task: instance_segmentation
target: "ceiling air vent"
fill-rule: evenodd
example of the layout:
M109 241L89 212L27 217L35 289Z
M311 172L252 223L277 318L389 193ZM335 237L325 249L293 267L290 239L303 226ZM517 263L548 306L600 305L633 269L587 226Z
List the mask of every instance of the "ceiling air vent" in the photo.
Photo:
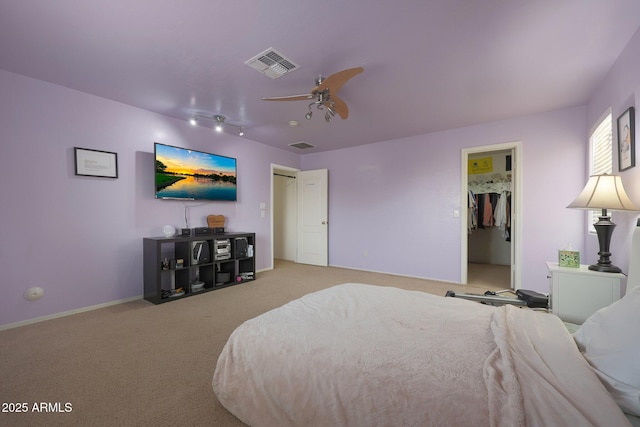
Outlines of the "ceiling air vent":
M315 147L315 146L306 142L296 142L298 143L293 143L289 144L289 146L301 149L306 149Z
M273 79L279 78L280 77L299 68L299 66L279 52L272 48L270 48L259 54L244 63Z

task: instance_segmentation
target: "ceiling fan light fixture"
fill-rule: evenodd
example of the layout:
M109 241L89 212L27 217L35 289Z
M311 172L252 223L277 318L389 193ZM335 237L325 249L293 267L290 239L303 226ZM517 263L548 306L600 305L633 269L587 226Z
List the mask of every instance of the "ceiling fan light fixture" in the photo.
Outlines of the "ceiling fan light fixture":
M343 120L347 118L349 113L347 105L342 99L338 98L337 94L345 83L352 78L364 71L364 67L355 67L357 68L346 69L333 74L326 78L319 76L316 80L316 84L309 94L303 95L299 95L272 97L261 98L262 100L273 101L294 101L310 99L316 99L308 106L309 110L305 115L306 120L311 120L313 104L320 111L325 110L325 121L330 122L337 113Z

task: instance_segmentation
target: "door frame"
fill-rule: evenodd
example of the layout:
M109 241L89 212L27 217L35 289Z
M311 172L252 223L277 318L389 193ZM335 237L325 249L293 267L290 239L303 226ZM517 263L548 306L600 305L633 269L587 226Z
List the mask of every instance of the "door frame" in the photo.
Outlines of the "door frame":
M522 279L521 275L522 269L522 180L523 173L522 168L522 140L513 142L503 143L467 148L462 148L461 153L461 213L460 217L461 233L461 283L466 285L468 280L468 232L467 228L468 222L468 160L469 154L474 154L505 150L512 150L514 156L512 171L512 234L516 237L511 240L512 245L511 252L511 287L516 290L521 288Z

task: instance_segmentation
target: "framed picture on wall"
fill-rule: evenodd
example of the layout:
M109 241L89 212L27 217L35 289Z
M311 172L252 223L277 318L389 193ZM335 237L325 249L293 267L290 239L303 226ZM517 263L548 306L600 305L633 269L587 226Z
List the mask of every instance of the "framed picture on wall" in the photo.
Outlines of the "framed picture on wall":
M631 168L635 166L635 130L634 107L630 107L617 119L618 147L619 171L623 171Z
M74 147L75 167L75 175L112 178L118 178L117 153Z

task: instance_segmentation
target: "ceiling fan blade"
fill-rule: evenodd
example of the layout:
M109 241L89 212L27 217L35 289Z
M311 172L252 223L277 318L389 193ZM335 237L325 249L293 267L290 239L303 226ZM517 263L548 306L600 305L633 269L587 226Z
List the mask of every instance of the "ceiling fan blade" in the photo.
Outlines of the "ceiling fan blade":
M307 94L303 95L286 96L278 97L272 97L262 98L262 100L273 101L288 101L307 100L312 99L315 97L311 94Z
M361 73L364 71L364 67L358 67L344 70L333 74L325 79L316 87L312 91L312 93L328 89L333 97L348 80Z
M338 97L334 95L331 96L331 101L334 105L331 109L336 112L344 121L345 118L346 120L349 115L349 110L346 104L343 100Z

